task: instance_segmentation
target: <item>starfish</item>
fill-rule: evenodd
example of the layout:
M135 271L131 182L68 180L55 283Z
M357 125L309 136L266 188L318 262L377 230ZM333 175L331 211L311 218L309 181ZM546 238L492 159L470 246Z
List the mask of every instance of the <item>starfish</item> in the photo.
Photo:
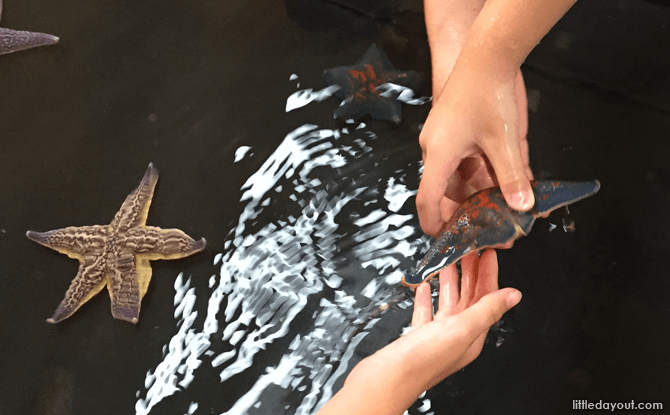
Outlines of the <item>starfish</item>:
M457 209L447 223L440 236L431 246L425 256L413 270L401 278L402 284L416 289L423 281L429 280L441 270L454 263L467 254L487 248L493 248L527 235L531 230L535 220L540 217L544 217L557 208L576 202L597 193L601 187L598 180L578 182L552 181L531 181L535 199L535 204L529 212L514 211L506 202L500 188L488 188L474 194Z
M393 95L392 89L384 92L377 89L385 83L397 84L414 89L420 83L420 75L413 71L404 72L396 70L391 64L383 51L373 44L356 64L349 66L341 66L324 71L324 76L329 85L336 85L341 88L334 94L344 102L334 111L334 118L352 118L356 121L368 113L374 120L387 120L398 124L401 120L401 104Z
M62 302L48 322L55 324L69 317L82 305L98 293L106 286L111 297L111 311L114 318L123 320L136 324L139 316L141 301L147 291L152 272L149 260L184 258L203 250L206 245L206 240L195 241L179 229L163 229L145 225L150 205L158 178L158 170L150 163L141 183L126 199L110 224L78 227L69 227L42 233L28 231L26 235L30 239L80 261L79 272L72 282Z
M60 39L58 37L43 33L23 31L18 31L4 28L0 28L0 54L6 54L39 46L49 45L57 43ZM0 0L0 17L1 19L2 7L2 0Z

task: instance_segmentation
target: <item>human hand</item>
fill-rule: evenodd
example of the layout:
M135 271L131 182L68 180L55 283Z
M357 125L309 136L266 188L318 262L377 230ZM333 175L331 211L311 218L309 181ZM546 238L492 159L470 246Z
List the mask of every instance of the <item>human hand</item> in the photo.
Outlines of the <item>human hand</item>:
M402 414L418 397L421 393L469 363L480 354L488 328L500 319L503 314L519 302L521 295L517 290L510 288L499 290L497 283L498 269L495 251L487 250L480 257L475 253L462 259L462 274L460 291L456 268L453 264L440 272L440 289L437 312L434 317L429 284L425 283L417 288L411 330L405 335L360 362L348 376L342 389L319 411L319 415L340 414Z
M517 71L516 76L502 76L491 71L478 71L468 66L466 62L455 67L446 84L437 97L420 135L424 166L422 179L417 196L417 208L422 228L428 235L437 236L460 203L477 191L494 186L500 186L506 200L511 207L521 211L530 209L535 202L529 181L533 178L529 165L527 135L527 100L521 72Z
M532 177L528 164L528 153L526 137L527 123L527 106L525 90L519 68L532 49L576 0L502 0L498 1L466 0L443 1L439 0L424 0L428 36L431 52L434 105L421 133L420 141L423 151L424 169L422 181L417 196L417 207L422 227L426 233L436 236L461 199L477 190L499 184L509 207L523 211L529 209L535 204L529 181Z
M438 311L433 315L433 308L430 283L425 282L416 289L411 331L407 335L426 336L425 332L440 331L450 334L439 347L450 352L440 354L438 369L427 387L432 387L451 374L461 369L473 361L481 352L489 327L500 319L502 315L520 301L521 293L511 287L498 291L498 266L495 249L482 252L481 258L476 252L466 256L461 261L462 272L459 291L459 279L455 264L443 269L439 275Z

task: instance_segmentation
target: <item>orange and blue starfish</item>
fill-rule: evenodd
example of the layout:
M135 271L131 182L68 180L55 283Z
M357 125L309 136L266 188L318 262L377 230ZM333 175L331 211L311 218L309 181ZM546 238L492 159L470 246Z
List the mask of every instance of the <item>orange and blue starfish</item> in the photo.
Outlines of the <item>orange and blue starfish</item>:
M395 97L392 92L382 86L386 84L395 84L413 89L417 87L420 82L421 78L417 72L396 70L389 61L384 52L373 44L356 64L349 66L341 66L324 71L324 76L328 84L339 86L339 90L334 94L343 101L335 111L334 118L341 118L357 120L369 114L374 120L390 121L397 124L401 122L401 103Z
M447 223L443 231L414 270L402 277L401 281L403 285L414 288L438 274L440 270L454 263L467 254L513 241L529 233L536 218L545 216L557 208L565 206L595 194L600 189L600 184L597 180L581 182L549 181L536 181L532 183L535 200L535 206L528 212L515 211L507 204L499 188L489 188L474 194L459 207Z

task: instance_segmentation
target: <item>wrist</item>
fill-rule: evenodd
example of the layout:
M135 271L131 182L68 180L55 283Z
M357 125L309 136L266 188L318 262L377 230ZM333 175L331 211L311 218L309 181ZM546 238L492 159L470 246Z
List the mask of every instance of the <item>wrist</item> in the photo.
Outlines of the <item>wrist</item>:
M507 78L515 76L517 70L530 52L576 0L488 0L478 15L471 28L461 56L474 61L474 65L482 66L482 70L488 67L492 73L503 75Z
M464 70L471 74L486 78L481 80L492 80L502 82L507 82L514 79L521 65L525 59L526 55L522 52L509 46L503 42L498 42L486 34L473 29L471 35L466 42L456 66L462 66L461 70Z
M424 0L425 20L431 54L434 96L436 99L454 67L468 36L471 27L483 7L485 0Z

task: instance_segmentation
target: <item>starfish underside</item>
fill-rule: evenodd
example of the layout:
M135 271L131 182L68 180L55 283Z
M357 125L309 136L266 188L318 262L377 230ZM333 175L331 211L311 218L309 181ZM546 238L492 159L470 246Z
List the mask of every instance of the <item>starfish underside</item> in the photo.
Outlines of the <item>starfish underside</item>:
M35 47L54 44L60 41L58 37L43 33L23 31L18 31L4 28L0 28L0 54L6 54ZM1 19L2 7L2 0L0 0L0 17Z
M82 305L98 293L106 286L110 293L112 314L114 318L137 323L139 315L142 297L146 294L152 273L149 261L161 259L176 259L188 256L203 250L207 244L204 238L199 241L194 240L180 230L145 226L148 212L158 178L158 171L150 164L139 187L128 196L110 224L79 227L69 227L42 233L27 231L27 238L80 261L79 272L72 282L62 302L48 322L57 323L69 317Z

